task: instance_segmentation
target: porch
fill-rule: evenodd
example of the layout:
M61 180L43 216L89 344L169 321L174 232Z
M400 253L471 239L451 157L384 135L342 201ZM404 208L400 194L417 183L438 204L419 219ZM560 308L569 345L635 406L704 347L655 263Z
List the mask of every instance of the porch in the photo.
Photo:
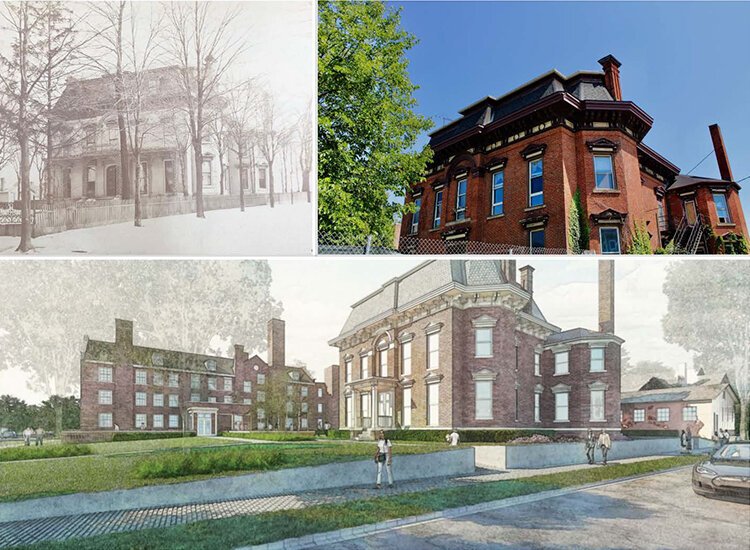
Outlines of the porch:
M352 412L349 429L356 431L361 431L367 435L379 430L389 430L395 428L396 424L395 414L398 383L396 379L380 377L372 377L352 382L346 385L344 392L346 397L351 399L352 407Z

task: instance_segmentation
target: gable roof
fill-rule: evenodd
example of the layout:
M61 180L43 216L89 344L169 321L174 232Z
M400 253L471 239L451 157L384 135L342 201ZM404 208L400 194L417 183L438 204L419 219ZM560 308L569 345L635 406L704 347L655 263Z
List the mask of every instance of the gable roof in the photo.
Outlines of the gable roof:
M707 185L726 186L730 185L740 190L740 186L736 183L731 181L700 176L680 175L675 176L675 181L668 188L668 190L686 189L698 185Z
M621 403L627 403L634 404L639 403L662 402L702 402L711 401L715 398L728 387L734 395L734 390L724 376L721 382L715 383L699 383L683 386L675 386L664 388L645 390L640 390L633 392L623 392L621 396Z

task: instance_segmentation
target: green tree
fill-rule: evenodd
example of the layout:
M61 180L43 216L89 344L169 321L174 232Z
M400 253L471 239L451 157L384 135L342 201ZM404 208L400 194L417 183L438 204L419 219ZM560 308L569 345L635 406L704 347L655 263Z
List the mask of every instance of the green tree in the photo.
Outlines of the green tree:
M0 428L12 429L20 434L26 427L30 427L34 421L34 411L26 402L10 395L2 395L0 398Z
M748 404L750 400L750 292L750 262L716 260L707 262L685 261L673 264L668 267L663 289L668 299L668 311L661 321L666 341L679 345L687 350L696 352L694 365L711 375L720 376L727 373L740 398L742 435L745 440L748 436Z
M52 395L39 406L33 406L34 414L35 424L42 427L47 431L52 431L59 435L61 431L77 429L80 428L80 400L74 396L65 397L58 395Z
M580 199L580 191L576 190L573 196L569 213L568 247L572 253L579 254L589 249L590 228Z
M645 226L637 221L634 225L631 243L627 251L628 254L636 254L643 255L652 254L650 237Z
M400 27L400 12L380 2L319 2L318 48L319 170L319 228L321 232L343 238L372 234L376 238L374 244L391 245L393 241L393 219L409 209L396 201L397 197L403 197L411 184L421 180L433 152L427 147L415 152L416 138L432 126L431 121L413 112L416 102L412 94L417 88L409 79L406 52L416 44L416 39Z

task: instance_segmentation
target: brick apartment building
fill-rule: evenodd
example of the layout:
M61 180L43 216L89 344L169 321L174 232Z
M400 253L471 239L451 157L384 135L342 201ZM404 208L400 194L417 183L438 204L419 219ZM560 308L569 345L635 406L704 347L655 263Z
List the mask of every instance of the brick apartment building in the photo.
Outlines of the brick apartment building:
M621 406L622 412L621 421L624 429L641 430L683 430L689 428L693 435L709 438L720 429L735 433L735 411L739 404L739 398L726 375L711 378L700 371L696 382L688 384L685 377L679 377L677 381L672 383L654 376L636 392L622 392Z
M542 428L574 433L592 427L620 430L620 348L623 340L614 335L614 273L610 261L600 268L600 326L598 331L579 328L564 331L547 321L534 300L533 267L522 267L517 282L515 260L430 260L383 284L381 288L355 303L339 335L328 343L340 349L340 426L368 435L372 429L415 428L423 429Z
M636 225L648 232L653 250L673 242L689 252L723 252L748 232L738 193L718 125L709 128L722 179L682 175L679 168L642 142L654 120L634 102L622 99L619 71L620 62L610 54L599 61L604 72L581 71L566 77L554 69L500 97L486 97L460 111L461 118L431 133L430 145L435 155L423 182L413 185L405 200L418 206L416 213L407 215L401 225L400 248L401 252L493 252L479 242L535 248L570 249L568 237L576 217L570 214L578 191L583 218L590 229L589 249L598 253L621 253L628 249Z
M268 361L247 353L242 345L234 345L234 358L212 356L134 345L132 321L115 319L115 342L87 339L81 359L81 430L152 430L193 431L200 435L216 435L222 431L266 429L307 430L330 425L336 427L338 414L337 403L324 382L317 382L304 367L287 366L285 362L285 322L277 319L270 320L268 326ZM327 377L335 377L338 369L329 367Z

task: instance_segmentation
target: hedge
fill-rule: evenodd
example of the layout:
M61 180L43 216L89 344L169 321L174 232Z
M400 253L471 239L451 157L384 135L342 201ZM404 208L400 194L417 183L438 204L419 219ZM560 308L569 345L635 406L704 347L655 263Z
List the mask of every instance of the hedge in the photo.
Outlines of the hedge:
M536 434L544 435L553 438L556 433L552 430L524 430L503 429L499 430L457 430L462 443L480 442L491 443L505 443L520 437L529 437ZM416 430L408 429L402 430L386 431L386 437L391 440L440 442L444 442L449 430Z
M329 430L328 437L330 439L345 439L347 440L352 438L352 432L348 430Z
M161 453L157 456L143 460L136 467L136 476L143 479L162 478L172 478L200 474L211 474L232 471L262 471L276 468L282 465L286 459L281 451L274 450L240 449L220 449L218 450L183 452L173 452Z
M163 439L169 439L185 437L196 437L196 432L188 432L184 433L180 432L143 432L115 432L112 441L116 442L144 440Z
M674 437L676 438L680 436L680 432L677 430L622 430L622 435L635 438L642 437L660 437L665 438Z
M313 431L293 432L277 432L273 431L253 432L233 432L222 432L221 435L227 437L261 440L280 441L315 441L315 435Z
M37 459L79 456L92 454L92 450L87 445L81 445L59 444L61 445L37 446L19 446L0 449L0 462Z

